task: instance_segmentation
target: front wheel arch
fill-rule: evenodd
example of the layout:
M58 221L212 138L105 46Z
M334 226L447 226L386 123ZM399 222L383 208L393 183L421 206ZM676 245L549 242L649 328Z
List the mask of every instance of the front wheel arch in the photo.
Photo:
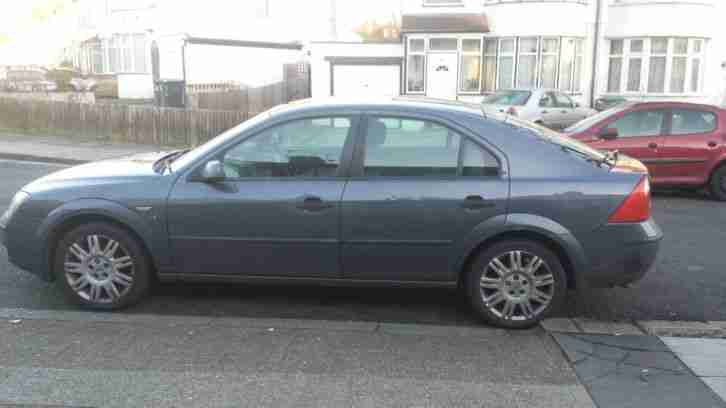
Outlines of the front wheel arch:
M134 229L112 217L98 214L79 214L66 219L51 229L46 242L47 254L46 252L47 265L52 267L57 247L61 239L69 232L82 225L93 223L102 223L109 224L123 230L133 237L139 244L148 260L153 279L158 279L158 274L156 266L150 250L146 242ZM49 274L51 280L55 280L55 273Z

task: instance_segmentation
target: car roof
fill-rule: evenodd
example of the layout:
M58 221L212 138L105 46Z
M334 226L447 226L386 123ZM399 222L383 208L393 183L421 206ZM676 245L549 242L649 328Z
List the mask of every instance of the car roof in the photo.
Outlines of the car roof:
M690 102L670 101L663 101L641 102L633 101L626 104L631 108L671 108L675 107L688 108L719 109L723 110L723 108L714 105L695 103Z
M483 118L483 114L479 105L471 103L423 97L400 96L398 97L356 98L339 98L335 97L323 98L310 98L291 102L273 109L269 112L273 114L284 113L290 113L309 110L314 111L355 109L362 110L420 111L432 113L449 113L475 115Z

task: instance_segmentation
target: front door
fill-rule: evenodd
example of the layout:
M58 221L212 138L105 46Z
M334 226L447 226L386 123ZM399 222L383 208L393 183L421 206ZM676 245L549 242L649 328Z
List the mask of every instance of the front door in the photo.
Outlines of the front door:
M709 172L715 161L721 157L724 147L722 131L718 127L718 117L714 111L703 109L682 109L674 108L671 112L670 128L661 151L662 175L664 183L681 184L705 184L710 176Z
M646 165L654 182L659 182L663 168L660 161L660 152L664 143L665 124L667 111L660 110L648 110L628 111L602 126L596 131L600 132L608 128L618 129L618 137L613 140L603 140L593 143L593 147L606 150L616 150L641 161Z
M219 153L213 160L221 160L227 180L215 183L208 183L185 178L181 178L170 195L168 206L168 226L175 266L180 273L194 274L336 278L340 275L339 260L340 199L345 185L341 163L343 152L350 140L357 121L354 117L337 117L298 120L274 126L254 135Z
M427 86L426 96L433 98L456 100L457 96L457 84L458 58L456 53L431 53L428 55Z
M508 194L508 180L500 171L500 162L495 155L471 139L440 124L421 119L392 117L368 117L365 138L357 147L352 174L343 196L341 229L343 274L347 279L389 281L452 281L456 279L453 267L463 250L461 246L476 226L486 222L494 224L503 222Z

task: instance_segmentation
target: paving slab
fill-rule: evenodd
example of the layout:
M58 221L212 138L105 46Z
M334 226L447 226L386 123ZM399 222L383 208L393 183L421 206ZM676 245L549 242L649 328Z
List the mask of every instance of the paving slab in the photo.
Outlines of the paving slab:
M584 333L595 334L626 335L638 335L644 333L636 326L629 322L615 322L595 320L591 319L578 318L574 320L576 325L580 327Z
M662 337L662 339L689 368L697 375L701 377L726 377L726 339L690 338Z
M543 320L539 325L544 329L550 332L557 332L576 333L581 331L579 329L572 320L573 319L566 318L551 318Z
M726 407L726 403L692 372L680 360L658 337L641 335L625 335L571 334L555 333L554 337L573 366L578 376L599 408L641 407L680 408L684 406L701 407Z
M710 324L705 322L691 321L674 321L653 320L649 321L639 321L638 323L649 335L676 337L719 337L726 331L726 327L720 327L716 324Z

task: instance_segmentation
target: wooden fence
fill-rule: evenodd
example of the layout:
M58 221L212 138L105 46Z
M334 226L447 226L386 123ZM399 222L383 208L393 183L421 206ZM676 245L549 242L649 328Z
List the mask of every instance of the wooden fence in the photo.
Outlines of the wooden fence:
M282 81L255 88L208 88L201 86L187 86L187 93L188 107L215 110L230 110L248 112L259 112L274 106L309 97L309 81L305 78Z
M78 141L90 140L127 143L152 144L162 146L195 146L212 138L258 113L257 112L241 111L221 111L192 109L160 108L152 106L140 105L92 104L52 101L24 100L8 98L0 98L0 129L25 133L69 136Z

